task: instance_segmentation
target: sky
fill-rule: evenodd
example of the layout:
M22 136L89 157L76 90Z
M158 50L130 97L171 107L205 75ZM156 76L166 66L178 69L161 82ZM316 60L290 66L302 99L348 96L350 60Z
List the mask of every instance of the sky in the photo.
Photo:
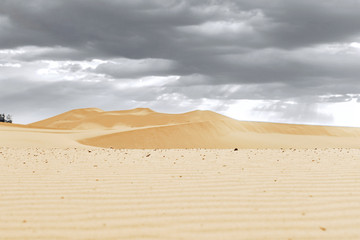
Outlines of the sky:
M30 123L76 108L96 107L106 110L119 110L140 107L147 107L159 112L180 113L197 109L214 111L241 120L347 126L360 126L360 0L197 0L0 0L0 112L12 114L15 123Z

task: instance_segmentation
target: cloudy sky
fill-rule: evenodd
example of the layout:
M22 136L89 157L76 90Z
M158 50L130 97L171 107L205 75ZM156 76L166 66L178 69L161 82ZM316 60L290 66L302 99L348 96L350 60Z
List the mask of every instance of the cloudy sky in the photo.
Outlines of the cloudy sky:
M16 123L28 123L75 108L96 107L106 110L118 110L139 107L148 107L161 112L177 113L198 109L212 110L242 120L248 120L333 125L360 126L360 0L158 0L0 0L0 112L11 113Z

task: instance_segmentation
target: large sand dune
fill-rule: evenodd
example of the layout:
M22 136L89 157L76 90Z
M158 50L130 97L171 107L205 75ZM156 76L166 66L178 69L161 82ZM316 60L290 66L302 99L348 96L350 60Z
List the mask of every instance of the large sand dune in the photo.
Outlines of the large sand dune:
M112 111L106 112L100 109L94 108L88 108L86 109L78 109L67 112L45 120L30 124L28 126L44 128L65 129L69 130L80 129L88 130L93 129L118 129L125 126L132 127L147 127L163 125L169 125L204 121L212 119L214 120L219 119L230 119L219 114L209 111L195 111L182 114L171 114L159 113L147 108L139 108L130 110L118 111Z
M130 110L106 112L100 109L90 108L70 111L51 118L28 125L28 127L34 128L60 130L67 130L66 136L72 140L76 140L82 144L100 147L128 148L253 148L308 147L360 147L360 129L356 128L299 125L293 124L266 123L254 122L241 122L210 111L195 111L182 114L167 114L155 112L146 108L142 108ZM60 134L57 136L65 136Z

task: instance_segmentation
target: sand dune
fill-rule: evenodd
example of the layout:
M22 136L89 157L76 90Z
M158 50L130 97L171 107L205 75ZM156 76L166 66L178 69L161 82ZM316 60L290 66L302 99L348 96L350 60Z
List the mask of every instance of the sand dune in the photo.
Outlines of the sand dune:
M80 140L79 142L86 145L103 147L107 148L111 147L116 148L179 148L270 148L277 148L300 147L304 148L325 147L350 147L354 148L360 146L358 137L341 137L312 135L292 134L257 133L239 130L240 127L222 122L212 121L207 122L202 122L168 126L155 127L119 132Z
M210 111L196 111L180 114L167 114L155 112L150 109L143 108L121 111L112 111L108 112L98 109L91 108L73 110L45 120L31 124L27 126L35 128L77 131L76 135L68 133L67 136L78 141L79 143L98 147L131 148L256 148L306 147L360 147L360 128L353 128L288 124L249 122L241 122ZM86 131L82 134L78 131Z
M181 114L171 114L159 113L147 108L139 108L130 110L118 111L112 111L106 112L102 110L94 108L89 108L87 109L79 109L70 111L45 120L30 124L27 126L35 127L73 130L78 129L88 130L95 129L117 129L125 126L134 128L164 125L169 125L186 123L203 121L211 119L217 119L226 118L225 116L209 111L197 111Z

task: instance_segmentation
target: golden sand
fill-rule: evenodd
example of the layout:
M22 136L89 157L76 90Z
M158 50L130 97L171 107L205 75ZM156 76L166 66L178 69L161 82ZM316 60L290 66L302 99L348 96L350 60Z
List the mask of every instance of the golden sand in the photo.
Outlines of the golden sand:
M144 150L33 148L0 148L0 167L2 171L0 178L0 239L267 239L360 239L360 150L350 149L333 149L309 150L286 149L260 150L242 149L238 151L228 150Z
M0 221L0 239L187 239L360 239L360 130L355 128L343 128L297 125L241 122L207 111L197 111L178 115L157 113L147 109L107 112L97 109L82 109L73 111L30 125L20 125L0 124Z

